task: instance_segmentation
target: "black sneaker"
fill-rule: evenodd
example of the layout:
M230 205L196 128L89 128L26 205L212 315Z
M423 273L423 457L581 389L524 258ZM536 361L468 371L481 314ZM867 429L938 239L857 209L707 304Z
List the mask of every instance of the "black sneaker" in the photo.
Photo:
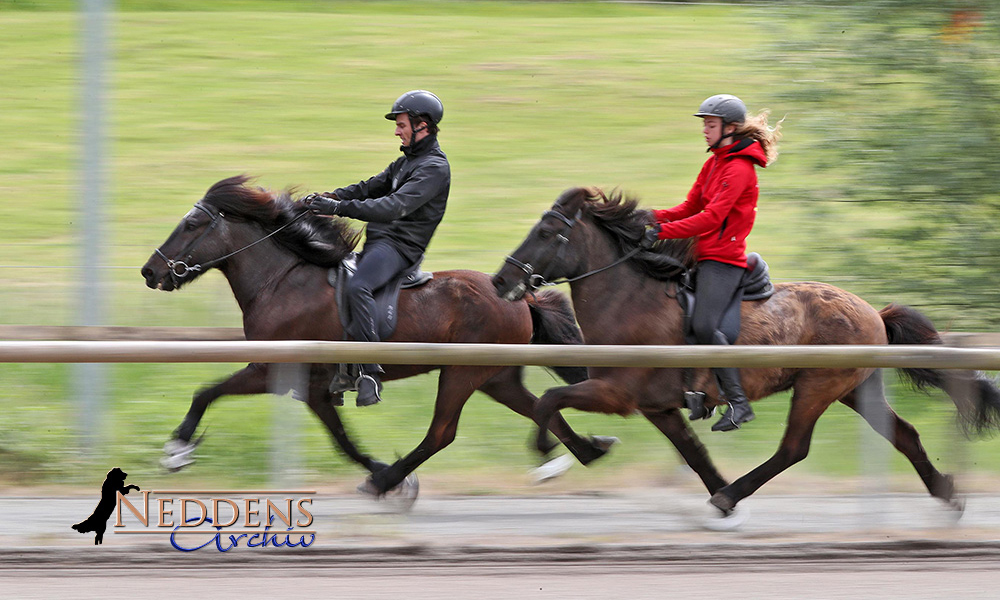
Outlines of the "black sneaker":
M357 387L358 393L356 401L356 406L361 407L373 405L381 401L380 393L382 389L382 385L376 376L368 374L362 374L357 381Z

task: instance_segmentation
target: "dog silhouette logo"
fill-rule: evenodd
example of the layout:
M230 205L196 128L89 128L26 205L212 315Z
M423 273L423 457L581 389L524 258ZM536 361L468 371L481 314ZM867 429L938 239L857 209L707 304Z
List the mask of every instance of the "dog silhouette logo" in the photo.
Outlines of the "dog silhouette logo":
M95 545L102 544L108 520L114 511L117 503L117 493L127 494L132 490L140 491L138 485L124 485L128 474L116 467L109 471L101 489L101 499L91 515L82 522L74 524L72 528L80 533L95 532Z

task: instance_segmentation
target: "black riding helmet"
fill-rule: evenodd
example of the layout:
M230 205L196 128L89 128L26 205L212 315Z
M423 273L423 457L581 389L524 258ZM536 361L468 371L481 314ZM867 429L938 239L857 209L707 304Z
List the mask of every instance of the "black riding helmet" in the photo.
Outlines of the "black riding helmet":
M390 112L385 115L385 119L394 121L397 115L405 113L409 115L411 119L415 118L427 121L433 125L435 130L443 117L443 104L435 94L424 90L413 90L403 94L395 101Z

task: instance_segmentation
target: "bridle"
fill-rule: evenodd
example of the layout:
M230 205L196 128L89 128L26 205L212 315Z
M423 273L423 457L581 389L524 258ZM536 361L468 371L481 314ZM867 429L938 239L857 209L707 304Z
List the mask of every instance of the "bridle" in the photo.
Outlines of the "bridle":
M637 246L610 264L571 278L564 278L553 281L547 281L548 274L555 264L559 263L565 252L574 223L579 220L582 214L582 209L578 209L575 216L571 218L555 210L550 210L543 213L542 218L553 217L562 222L564 226L554 237L549 246L558 244L555 251L555 257L540 274L534 273L534 267L529 263L522 262L509 255L505 257L505 262L518 268L525 274L527 282L525 285L528 290L533 291L542 286L552 286L564 283L572 283L612 268L634 257L642 248ZM543 252L542 257L549 252Z
M214 212L199 201L193 207L202 211L210 217L211 223L205 231L178 254L183 256L186 250L186 256L184 260L169 259L159 248L155 248L155 254L161 257L165 262L170 272L171 279L175 286L191 272L202 272L270 238L297 221L310 211L304 211L283 225L257 240L223 256L206 262L189 265L194 251L207 236L215 230L220 220L224 219L225 215L222 211Z

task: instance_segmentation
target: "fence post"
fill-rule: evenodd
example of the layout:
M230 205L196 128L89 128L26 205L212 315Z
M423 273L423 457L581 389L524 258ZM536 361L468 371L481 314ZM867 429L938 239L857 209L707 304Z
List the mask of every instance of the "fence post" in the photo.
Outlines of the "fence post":
M281 489L293 489L301 486L304 472L301 448L303 423L302 416L304 408L292 399L308 393L309 373L309 365L297 363L269 364L269 389L272 394L272 428L270 436L270 457L269 463L271 485Z
M80 100L81 104L81 182L80 198L81 274L85 279L80 286L80 325L94 326L103 324L106 295L102 245L106 243L103 228L104 218L103 201L105 178L106 65L107 59L107 0L84 0L82 10L83 23ZM80 444L84 455L92 455L100 435L100 424L103 420L104 402L107 391L105 365L84 363L74 369L73 379L80 425Z
M858 409L864 420L861 425L860 449L861 469L863 479L860 518L862 529L870 530L884 527L889 509L889 453L894 441L894 425L892 417L887 407L892 406L884 384L884 369L876 369L874 373L858 387Z

